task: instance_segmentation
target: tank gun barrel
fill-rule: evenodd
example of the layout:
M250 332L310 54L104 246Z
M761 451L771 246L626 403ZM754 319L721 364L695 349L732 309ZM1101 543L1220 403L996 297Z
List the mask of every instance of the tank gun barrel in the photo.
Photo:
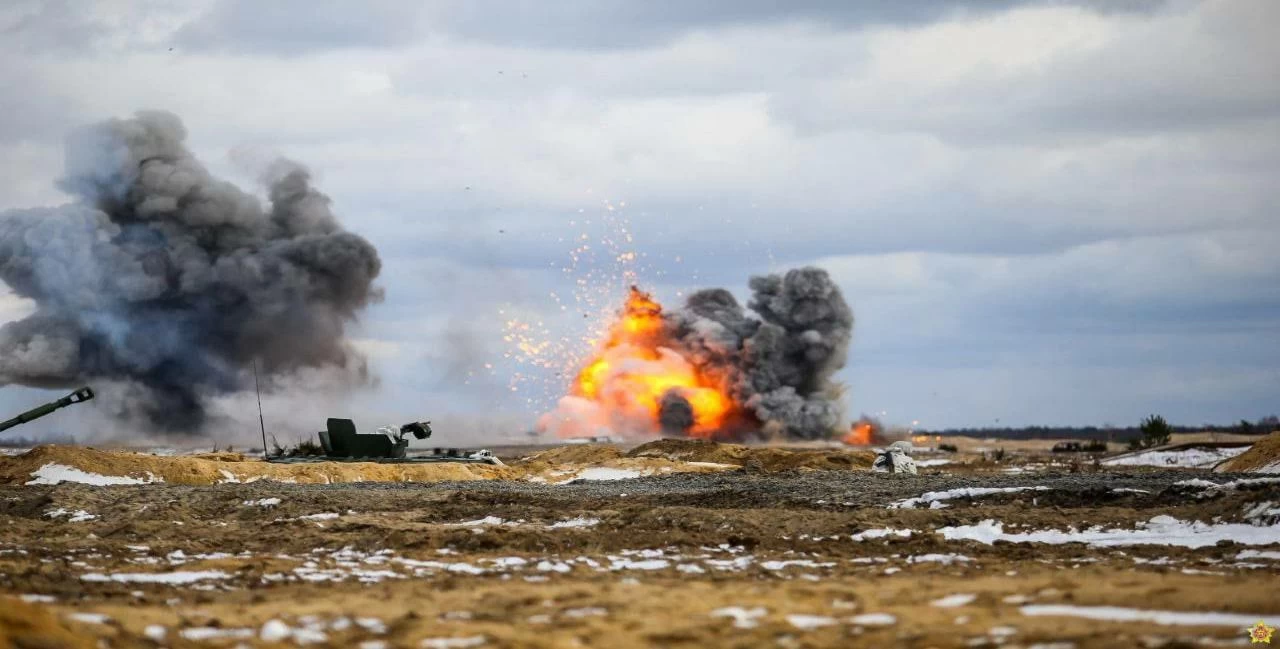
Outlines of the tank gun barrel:
M0 432L29 422L49 414L59 409L94 398L94 393L90 387L82 387L67 396L24 412L6 421L0 423Z

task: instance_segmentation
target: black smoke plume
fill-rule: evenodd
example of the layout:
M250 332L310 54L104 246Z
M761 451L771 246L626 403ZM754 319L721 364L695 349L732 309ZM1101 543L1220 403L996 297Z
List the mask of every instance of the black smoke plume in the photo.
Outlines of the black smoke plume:
M77 200L58 207L17 210L0 214L0 278L18 295L34 300L37 309L29 317L0 326L0 382L43 387L71 387L83 382L112 384L116 414L160 433L196 433L209 420L209 399L252 387L254 361L267 378L306 368L339 367L362 375L365 363L344 338L344 329L364 307L381 297L373 283L382 265L374 247L362 237L343 230L329 208L329 199L311 186L309 172L297 163L279 159L264 173L268 204L209 173L184 145L186 130L177 115L149 110L98 124L72 135L66 147L66 176L58 185Z
M703 376L715 378L745 411L745 420L736 423L746 431L725 431L731 436L774 429L789 438L808 439L828 438L842 423L843 411L839 386L831 378L845 364L855 318L837 286L823 268L806 267L779 274L752 277L748 283L752 293L745 311L729 291L709 288L689 295L683 308L668 315L668 325L683 354Z

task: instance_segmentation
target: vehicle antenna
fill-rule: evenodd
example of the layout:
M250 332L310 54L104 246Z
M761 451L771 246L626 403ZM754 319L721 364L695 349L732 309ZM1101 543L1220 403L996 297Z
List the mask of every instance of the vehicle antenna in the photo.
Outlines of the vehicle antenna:
M261 402L257 362L256 357L253 362L255 379L255 392L257 396L257 400L258 406L263 445L263 453L265 459L268 454L268 450L265 433L265 426L262 409Z

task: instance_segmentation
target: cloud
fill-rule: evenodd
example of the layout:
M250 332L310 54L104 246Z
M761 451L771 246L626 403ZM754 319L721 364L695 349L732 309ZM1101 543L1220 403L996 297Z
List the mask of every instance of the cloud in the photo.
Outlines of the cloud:
M866 71L856 76L818 80L800 92L777 97L775 107L779 116L806 130L853 128L921 131L946 139L995 144L1031 138L1095 137L1118 134L1162 133L1280 117L1280 87L1266 81L1280 73L1280 50L1268 26L1280 18L1280 4L1256 0L1187 3L1154 15L1106 16L1070 6L1018 9L981 21L948 21L913 29L887 30L871 37Z
M858 317L850 368L852 412L928 408L934 422L982 422L990 417L1088 421L1174 404L1179 417L1257 417L1268 399L1238 376L1274 391L1280 380L1256 368L1267 355L1278 270L1264 251L1275 248L1280 143L1272 3L1253 0L1149 2L853 3L722 3L499 3L251 4L211 0L178 6L120 1L74 12L78 4L33 3L1 16L1 107L11 115L0 127L0 155L10 172L0 181L0 210L65 201L50 182L61 170L60 140L74 126L155 106L183 114L196 151L216 175L249 184L241 159L284 154L308 163L344 218L382 251L387 299L362 318L359 335L388 354L371 359L385 380L351 402L371 413L453 412L463 419L499 406L517 421L531 421L527 392L508 393L513 373L538 374L503 357L500 309L576 339L607 299L582 307L571 298L580 272L608 276L604 220L625 215L644 284L670 302L698 286L744 287L747 275L819 261L833 269ZM602 257L562 273L583 233ZM529 393L560 389L553 370L530 379Z
M418 25L421 9L419 3L396 0L364 0L357 5L337 0L282 0L264 3L247 0L217 0L210 9L178 30L174 36L175 45L191 49L234 52L261 52L274 54L293 55L314 50L397 46L410 42L419 34Z

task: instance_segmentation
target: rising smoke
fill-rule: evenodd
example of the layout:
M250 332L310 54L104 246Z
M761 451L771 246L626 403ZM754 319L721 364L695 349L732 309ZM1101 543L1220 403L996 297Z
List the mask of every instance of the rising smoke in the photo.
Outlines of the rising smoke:
M825 439L842 427L841 387L832 381L833 374L844 366L853 327L853 314L826 270L809 267L750 279L751 296L745 310L727 289L706 289L690 295L682 309L663 312L650 297L634 288L603 349L578 377L574 390L538 421L540 429L568 438L607 432L631 436L686 435L732 439L775 435L795 439Z
M344 338L344 328L362 308L381 297L373 282L382 266L375 248L363 238L343 230L329 208L329 199L311 186L308 170L286 159L272 163L263 176L269 204L210 174L184 146L186 130L177 115L150 111L94 125L70 137L66 149L66 176L58 185L78 200L59 207L18 210L0 214L0 277L16 294L34 300L37 308L29 317L0 326L0 382L43 387L71 387L82 382L105 385L115 415L162 433L197 433L210 417L209 399L252 387L254 361L266 378L283 376L304 368L339 368L363 376L365 363Z
M714 377L745 411L747 427L757 424L791 438L812 439L827 437L842 424L843 410L832 376L845 364L854 318L839 289L824 269L805 267L784 273L753 277L748 281L752 294L747 306L757 317L751 317L728 291L721 289L702 290L689 296L684 309L672 313L669 319L675 337L686 351L685 355L704 376Z

